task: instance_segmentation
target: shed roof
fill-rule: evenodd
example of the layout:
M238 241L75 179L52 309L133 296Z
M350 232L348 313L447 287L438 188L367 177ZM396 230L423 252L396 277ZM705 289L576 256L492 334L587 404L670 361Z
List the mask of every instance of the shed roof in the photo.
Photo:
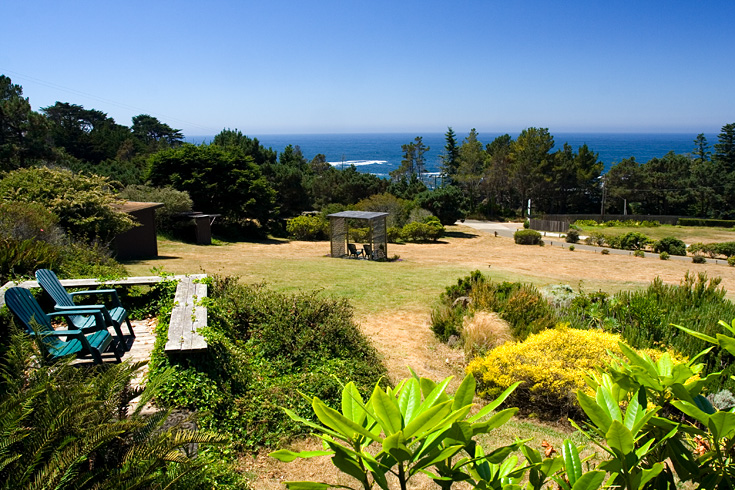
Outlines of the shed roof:
M129 213L139 211L143 209L156 208L164 207L163 203L150 202L146 202L126 201L126 202L113 205L115 209L122 212Z
M344 211L328 215L328 217L343 218L369 219L373 219L381 217L388 216L389 213L379 212L355 211Z

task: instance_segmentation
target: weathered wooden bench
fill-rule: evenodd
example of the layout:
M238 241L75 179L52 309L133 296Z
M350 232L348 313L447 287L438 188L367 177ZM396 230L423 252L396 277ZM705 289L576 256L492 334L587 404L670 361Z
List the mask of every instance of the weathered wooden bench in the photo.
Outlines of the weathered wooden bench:
M204 350L208 347L206 341L197 330L207 324L207 308L201 304L201 299L207 296L207 289L206 284L200 282L207 274L196 274L194 275L177 275L172 278L178 281L174 301L174 305L169 323L168 338L165 348L165 352L183 352ZM60 281L64 287L78 287L93 288L103 286L136 285L152 285L172 277L150 276L132 277L119 280L105 281L100 281L96 279L69 279ZM5 305L5 292L8 288L17 286L29 289L40 287L37 281L26 281L18 283L10 281L0 288L0 307Z

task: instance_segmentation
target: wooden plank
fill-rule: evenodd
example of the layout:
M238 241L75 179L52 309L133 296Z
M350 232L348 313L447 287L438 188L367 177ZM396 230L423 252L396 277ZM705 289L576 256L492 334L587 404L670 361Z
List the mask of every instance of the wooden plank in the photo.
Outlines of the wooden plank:
M165 348L166 351L173 350L181 350L185 335L185 326L187 322L191 324L191 307L187 308L187 299L190 295L190 287L193 281L189 278L185 278L180 280L175 293L174 302L168 330L168 339Z
M205 339L198 331L198 329L207 325L207 309L201 303L202 299L207 297L207 285L202 283L194 283L196 303L194 311L194 319L192 327L191 343L189 349L192 350L203 350L207 348L207 344Z

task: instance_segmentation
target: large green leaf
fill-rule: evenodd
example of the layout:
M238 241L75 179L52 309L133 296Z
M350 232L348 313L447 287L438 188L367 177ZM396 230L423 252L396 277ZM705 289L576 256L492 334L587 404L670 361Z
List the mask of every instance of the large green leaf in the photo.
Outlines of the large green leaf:
M384 392L376 385L371 398L372 406L376 417L386 436L396 433L402 429L402 417L398 407L396 399L388 395Z
M600 406L595 399L594 399L580 390L577 393L578 402L585 413L590 419L594 425L600 429L604 434L609 428L612 420L607 411Z
M448 377L439 384L431 383L425 385L424 380L426 378L422 378L421 387L424 394L424 400L419 409L419 413L433 406L437 403L441 403L450 399L445 392L447 386L453 377ZM434 388L427 394L425 390L430 386Z
M634 439L631 433L622 423L617 420L613 420L606 434L606 439L607 443L612 449L616 449L622 455L630 453L634 450Z
M626 428L632 430L636 423L643 417L645 410L645 406L642 406L637 393L637 395L633 397L629 403L625 413L625 417L623 422ZM642 392L644 396L643 401L645 404L645 390L641 387L639 394Z
M660 474L664 467L663 463L658 462L653 465L651 469L643 469L640 481L640 488L644 488L647 482L655 477Z
M735 431L735 413L719 411L710 416L707 426L710 430L715 438L716 439L732 438L733 434Z
M325 427L321 426L299 416L290 410L285 408L283 409L291 419L295 421L317 430L320 432L331 435L333 437L340 438L344 438L341 434Z
M357 459L347 452L343 450L337 450L332 458L332 462L340 471L353 477L362 483L367 480L367 474L360 465Z
M452 412L452 400L448 400L445 402L434 406L422 412L406 426L403 432L407 440L417 434L420 434L427 431L430 431L446 417Z
M282 449L269 453L268 457L272 457L280 461L287 463L293 461L298 458L309 458L319 456L333 455L333 451L309 451L295 452L288 450Z
M617 398L613 396L612 392L603 386L597 389L596 398L597 403L607 414L612 420L622 421L622 415Z
M413 378L409 378L404 385L398 399L399 409L403 415L405 424L409 424L413 419L421 403L421 392L418 380Z
M679 325L673 324L671 325L695 337L710 343L717 344L717 339L702 333L681 326Z
M563 444L562 453L565 469L569 483L573 486L582 475L582 465L577 447L569 439L565 439Z
M475 396L476 384L475 378L472 374L468 374L461 383L455 394L452 409L456 410L467 405L471 405Z
M604 480L606 473L602 471L593 470L586 473L581 476L573 485L571 490L597 490L602 484Z
M687 402L679 401L673 401L671 404L675 407L680 410L687 415L691 416L699 422L705 425L708 425L710 415L709 415L701 410L693 404Z
M402 431L399 431L385 438L383 442L383 451L388 453L399 463L411 460L413 455L405 444L406 440Z
M730 354L735 355L735 338L734 338L720 334L717 334L716 337L718 341L720 346L729 352Z
M363 407L364 403L362 398L354 383L350 381L344 388L342 392L341 406L343 415L357 424L362 425L367 415Z
M463 444L468 444L472 440L473 432L471 425L467 422L461 420L460 422L456 422L448 429L444 432L443 436L445 441L456 442Z
M512 408L508 408L496 413L491 418L484 422L472 424L473 433L474 435L487 433L487 432L503 425L515 415L519 409L514 407Z
M516 382L505 390L493 401L489 403L484 407L475 415L468 419L469 422L473 422L480 419L488 414L494 410L503 403L508 396L520 385L520 382Z
M344 435L348 440L352 441L356 433L365 437L369 440L376 440L380 441L380 438L376 436L361 425L344 416L339 412L329 407L316 398L313 404L314 412L321 422Z

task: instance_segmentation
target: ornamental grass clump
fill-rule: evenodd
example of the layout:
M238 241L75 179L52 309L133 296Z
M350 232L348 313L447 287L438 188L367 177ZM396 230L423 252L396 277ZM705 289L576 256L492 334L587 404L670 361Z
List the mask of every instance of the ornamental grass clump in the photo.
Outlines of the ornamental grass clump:
M555 328L531 335L524 342L508 342L494 349L486 357L479 357L470 362L466 370L478 380L478 393L484 397L493 398L519 380L521 384L508 399L510 404L518 407L527 414L534 414L543 419L563 419L581 415L575 393L585 387L584 377L613 359L610 354L623 356L619 346L620 336L598 330L583 330L568 328L567 324L560 324ZM660 357L661 353L653 350L645 350L654 358Z

